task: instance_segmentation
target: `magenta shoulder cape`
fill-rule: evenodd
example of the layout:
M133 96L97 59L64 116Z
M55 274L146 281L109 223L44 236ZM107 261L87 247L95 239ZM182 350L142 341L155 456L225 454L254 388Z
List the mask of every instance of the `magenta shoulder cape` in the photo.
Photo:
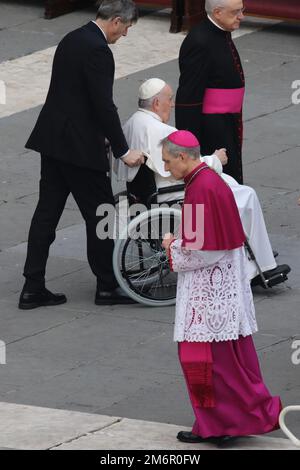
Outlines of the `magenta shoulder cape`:
M203 162L185 177L186 189L182 217L182 233L183 245L189 249L216 250L231 250L242 246L246 238L244 232L235 200L232 192L229 187L215 171L211 169ZM196 205L203 205L204 209L204 220L195 215L199 213L196 209ZM201 230L203 234L200 247L198 242L192 243L201 238L194 235ZM188 228L192 226L192 231Z

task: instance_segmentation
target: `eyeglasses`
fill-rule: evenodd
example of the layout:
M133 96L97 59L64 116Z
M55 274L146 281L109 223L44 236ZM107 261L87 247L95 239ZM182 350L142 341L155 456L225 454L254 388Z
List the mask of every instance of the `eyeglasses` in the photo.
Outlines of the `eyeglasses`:
M243 8L236 10L229 10L229 13L233 16L239 16L244 14L246 9L245 8L244 6Z

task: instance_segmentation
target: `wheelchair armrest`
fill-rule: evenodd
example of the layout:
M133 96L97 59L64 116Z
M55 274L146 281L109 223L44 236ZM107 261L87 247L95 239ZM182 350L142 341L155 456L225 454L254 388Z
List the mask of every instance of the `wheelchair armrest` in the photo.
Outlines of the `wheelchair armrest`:
M156 193L158 195L170 193L173 193L179 191L184 191L185 187L185 184L181 183L181 184L170 186L162 188L159 188Z
M159 195L172 193L180 191L184 191L185 185L186 184L180 183L182 184L174 185L157 189L157 191L149 196L147 200L147 204L149 207L154 200L155 202L156 197Z

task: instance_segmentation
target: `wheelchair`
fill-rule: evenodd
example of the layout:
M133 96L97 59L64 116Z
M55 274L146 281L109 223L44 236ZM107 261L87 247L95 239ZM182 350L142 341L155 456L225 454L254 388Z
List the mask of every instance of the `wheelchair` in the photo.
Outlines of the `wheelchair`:
M145 305L155 307L175 305L177 280L177 273L171 271L165 251L161 246L164 234L170 232L178 235L181 221L181 211L182 199L175 199L160 205L156 199L161 195L184 191L184 184L169 187L158 189L147 197L146 201L138 198L130 192L124 191L115 195L115 202L118 206L122 200L129 203L128 225L124 226L116 240L113 256L113 267L116 278L120 286L133 300ZM142 212L136 216L132 216L132 208L137 210L141 208Z
M177 283L177 274L171 270L165 251L161 246L164 234L171 232L178 235L181 221L181 208L184 196L178 197L178 193L173 200L171 195L179 192L183 195L184 189L184 184L180 184L157 189L154 174L146 165L142 165L133 183L127 183L127 189L115 195L116 208L124 201L129 207L129 212L126 218L124 227L120 230L116 239L113 257L113 267L116 278L121 288L136 302L153 307L171 306L175 304ZM247 240L244 245L248 256L256 265L258 272L257 281L251 285L259 285L265 289L270 288L287 280L287 275L290 269L287 265L283 265L277 270L270 271L270 277L263 273ZM170 200L159 205L159 197L167 194ZM131 207L141 208L141 212L137 215L132 213Z

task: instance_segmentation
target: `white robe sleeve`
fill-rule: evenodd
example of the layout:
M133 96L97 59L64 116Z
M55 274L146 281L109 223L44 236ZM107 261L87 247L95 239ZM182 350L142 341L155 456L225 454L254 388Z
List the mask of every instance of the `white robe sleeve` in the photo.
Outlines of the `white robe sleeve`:
M214 170L220 175L223 173L223 167L221 162L218 157L214 154L213 154L209 156L201 156L201 161L207 164L210 168Z
M146 165L155 173L161 176L161 177L171 179L171 173L164 170L164 163L162 159L162 151L161 140L171 133L176 131L176 128L170 126L154 119L155 126L149 126L147 130L148 145L147 154L147 160Z
M171 243L169 251L169 259L170 265L172 270L176 272L184 272L191 271L217 264L226 254L226 251L212 251L190 250L182 247L182 239L177 239Z

